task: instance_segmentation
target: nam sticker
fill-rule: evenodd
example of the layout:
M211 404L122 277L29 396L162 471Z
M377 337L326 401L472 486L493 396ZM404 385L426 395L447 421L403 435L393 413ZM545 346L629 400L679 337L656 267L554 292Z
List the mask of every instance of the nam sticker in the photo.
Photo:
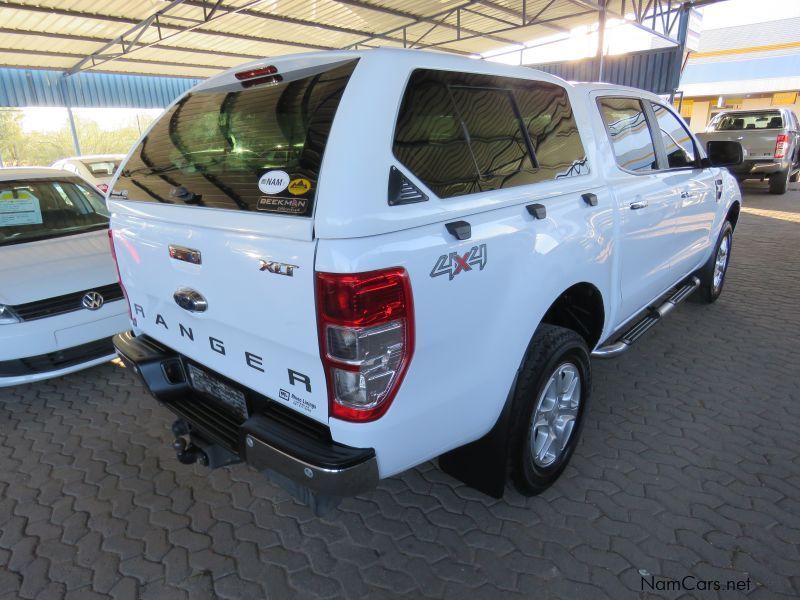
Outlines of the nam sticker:
M291 180L288 186L288 192L294 196L306 194L311 188L311 183L309 179L303 178L298 178Z
M259 189L265 194L276 194L286 189L290 182L290 177L285 171L277 170L272 170L262 175L258 182Z

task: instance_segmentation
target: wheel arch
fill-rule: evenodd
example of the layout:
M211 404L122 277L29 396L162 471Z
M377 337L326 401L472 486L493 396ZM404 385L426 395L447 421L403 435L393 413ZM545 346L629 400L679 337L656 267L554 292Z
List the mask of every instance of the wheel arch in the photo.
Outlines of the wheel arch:
M606 318L606 311L603 296L599 289L591 283L583 281L575 284L561 292L546 311L541 322L563 327L574 331L584 338L590 350L594 348L600 340L604 330Z
M730 222L733 229L735 230L738 220L740 213L741 208L741 204L737 201L732 204L728 211L726 216L726 220Z

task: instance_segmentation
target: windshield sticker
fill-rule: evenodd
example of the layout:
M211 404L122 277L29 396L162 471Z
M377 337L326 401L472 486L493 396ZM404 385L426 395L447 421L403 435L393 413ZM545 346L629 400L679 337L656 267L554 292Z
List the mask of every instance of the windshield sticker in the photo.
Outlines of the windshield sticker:
M24 190L18 190L15 198L12 190L6 190L0 193L0 226L12 226L42 224L43 222L39 199L28 191Z
M308 199L300 198L288 198L261 196L256 206L257 210L287 214L304 214L308 207Z
M311 183L308 179L304 178L298 178L292 180L289 185L288 188L289 193L296 196L306 194L311 188Z
M277 170L272 170L262 175L258 182L258 186L261 191L266 194L276 194L286 189L290 182L290 177L285 171Z

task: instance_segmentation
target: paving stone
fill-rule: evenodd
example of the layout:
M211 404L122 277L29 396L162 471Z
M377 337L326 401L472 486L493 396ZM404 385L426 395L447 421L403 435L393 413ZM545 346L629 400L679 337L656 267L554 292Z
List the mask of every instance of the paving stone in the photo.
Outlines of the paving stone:
M455 598L689 598L691 594L643 594L640 571L677 578L752 579L754 588L745 596L733 593L718 597L758 599L800 598L800 461L796 458L800 431L800 373L793 359L800 334L800 253L785 251L800 245L800 228L781 214L800 215L800 187L783 197L768 196L761 186L749 184L725 291L715 305L684 303L622 358L594 363L594 389L581 442L558 484L535 498L525 498L510 488L502 500L487 497L441 473L434 460L381 483L375 492L344 500L337 511L321 519L245 464L217 470L179 465L170 447L172 415L148 396L141 383L127 370L112 363L50 381L0 390L0 598L272 598ZM773 213L748 213L750 207Z

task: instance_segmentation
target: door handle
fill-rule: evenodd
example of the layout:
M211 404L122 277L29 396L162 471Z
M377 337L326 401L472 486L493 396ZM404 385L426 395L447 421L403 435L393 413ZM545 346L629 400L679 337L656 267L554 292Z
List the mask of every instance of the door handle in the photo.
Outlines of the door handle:
M630 209L635 210L646 208L648 205L648 201L646 200L640 200L629 203L629 207Z

